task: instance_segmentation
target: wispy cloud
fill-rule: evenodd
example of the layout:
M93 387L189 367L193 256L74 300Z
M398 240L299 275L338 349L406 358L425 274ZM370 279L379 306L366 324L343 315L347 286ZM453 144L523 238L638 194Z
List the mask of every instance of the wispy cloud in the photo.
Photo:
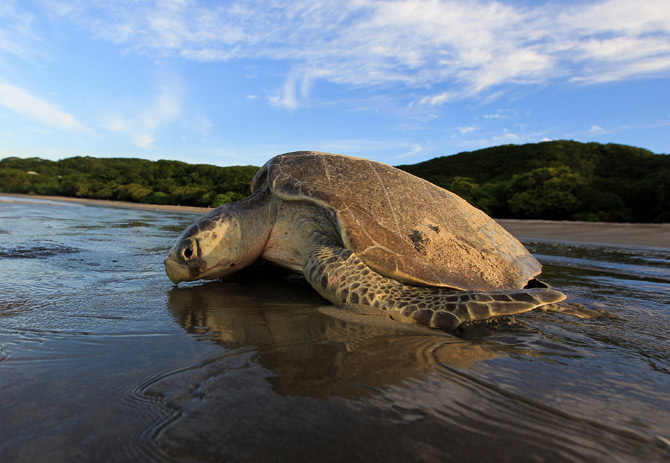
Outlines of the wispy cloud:
M49 126L61 129L90 132L88 128L83 125L71 114L58 108L50 102L33 95L18 87L0 80L0 105L14 112L43 123Z
M587 133L591 135L598 135L606 133L606 130L603 128L597 125L592 125L590 129L589 129Z
M365 139L339 139L318 143L310 149L354 156L362 156L374 160L379 160L391 153L390 159L398 159L410 157L418 154L424 152L424 147L420 144L412 143L403 141L389 140Z
M67 20L74 20L103 38L150 55L176 56L199 61L218 61L245 58L265 58L288 64L284 82L271 99L271 103L294 110L308 100L315 79L356 86L400 85L412 89L418 103L428 106L439 106L466 98L493 96L497 87L508 84L519 85L563 81L594 83L617 80L670 75L670 10L666 0L600 0L585 2L542 2L521 6L506 1L462 0L400 0L391 2L370 0L282 0L270 1L254 0L234 1L223 4L186 0L135 2L104 1L78 2L63 0L58 4L61 11L67 11Z
M466 136L458 137L455 145L460 149L465 149L470 150L505 144L510 144L533 143L540 141L548 141L553 139L548 137L546 131L528 131L523 127L517 127L513 130L505 128L490 130L478 130L476 133L477 136L473 138ZM474 133L469 134L474 136Z
M142 148L152 148L155 140L155 132L160 129L172 123L182 111L182 92L180 84L174 80L169 84L160 85L159 91L153 100L141 107L134 105L125 109L125 113L129 113L133 115L125 115L115 114L106 116L105 128L110 131L128 134L135 145Z
M413 146L406 152L398 155L397 155L391 158L391 159L395 160L400 159L411 157L421 153L425 150L424 149L421 145L417 144Z
M17 11L14 1L9 0L0 2L0 65L2 62L2 55L6 54L18 57L22 59L29 59L33 52L33 48L25 44L29 43L33 43L39 40L38 35L31 25L33 21L32 15Z

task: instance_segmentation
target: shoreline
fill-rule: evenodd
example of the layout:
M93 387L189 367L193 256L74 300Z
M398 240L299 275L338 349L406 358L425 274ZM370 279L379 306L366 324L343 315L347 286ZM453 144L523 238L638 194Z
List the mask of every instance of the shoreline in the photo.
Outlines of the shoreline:
M48 201L65 202L93 206L98 206L161 211L196 213L203 214L213 209L211 208L186 206L168 205L149 204L108 200L103 200L83 198L56 196L34 195L14 193L0 193L0 196L12 197L18 199L15 201L4 201L0 199L0 203L4 202L27 203L33 202L32 200Z
M621 246L643 248L670 249L670 223L662 224L645 224L567 221L530 220L508 219L495 219L499 224L519 240L524 241L547 241L585 244L590 245ZM0 204L4 202L28 202L35 200L63 202L94 206L99 206L199 214L207 213L211 208L184 206L146 204L138 203L53 196L48 196L6 193L0 193L0 196L16 198L16 201L9 201L0 199Z

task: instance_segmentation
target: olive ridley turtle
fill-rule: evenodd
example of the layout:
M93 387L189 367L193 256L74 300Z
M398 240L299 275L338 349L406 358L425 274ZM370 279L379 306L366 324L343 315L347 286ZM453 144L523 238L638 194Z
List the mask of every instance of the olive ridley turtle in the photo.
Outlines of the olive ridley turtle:
M318 152L293 152L274 157L259 170L252 181L250 197L214 209L183 231L165 261L166 273L173 282L220 278L245 267L262 258L302 274L321 295L336 305L369 313L385 313L395 320L417 323L437 328L454 329L462 323L521 313L565 299L565 295L549 288L534 278L541 272L541 265L523 245L487 215L458 196L401 170L371 160Z

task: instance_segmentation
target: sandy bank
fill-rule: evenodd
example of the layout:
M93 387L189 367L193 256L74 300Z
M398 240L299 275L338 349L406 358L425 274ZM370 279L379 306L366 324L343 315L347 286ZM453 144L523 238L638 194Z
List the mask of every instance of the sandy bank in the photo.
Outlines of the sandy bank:
M525 220L500 219L496 221L520 240L563 241L593 244L644 247L665 248L670 249L670 224L641 224L563 221ZM16 202L28 201L32 199L77 203L102 206L193 213L203 214L212 209L199 207L154 205L136 203L63 197L10 194L0 193L1 196L14 198Z
M178 212L199 213L203 214L212 209L210 208L183 206L161 205L127 202L104 200L89 199L55 196L46 196L8 193L0 193L0 196L15 198L15 200L4 201L0 199L0 202L29 202L34 199L50 201L55 201L84 204L87 205L137 209L158 210Z
M496 221L520 240L565 241L593 244L644 247L665 248L670 249L670 224L641 224L565 221L524 220L500 219Z

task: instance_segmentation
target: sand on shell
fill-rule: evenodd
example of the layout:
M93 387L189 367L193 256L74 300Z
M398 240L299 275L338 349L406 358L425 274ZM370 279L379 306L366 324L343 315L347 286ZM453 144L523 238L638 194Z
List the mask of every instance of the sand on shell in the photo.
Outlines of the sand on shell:
M496 221L514 236L521 240L532 240L583 243L588 244L670 249L670 224L645 224L563 221L498 219ZM102 200L49 196L28 195L0 193L1 196L10 197L14 199L0 199L0 202L28 202L32 199L69 202L110 207L115 207L195 213L205 214L212 208L147 204Z

